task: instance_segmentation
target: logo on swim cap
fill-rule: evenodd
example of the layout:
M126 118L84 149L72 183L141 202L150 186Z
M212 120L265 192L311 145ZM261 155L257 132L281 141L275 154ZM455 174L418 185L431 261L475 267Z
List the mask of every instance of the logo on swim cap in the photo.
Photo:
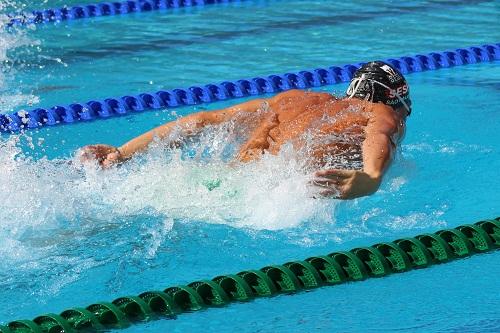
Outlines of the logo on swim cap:
M387 73L392 76L397 76L398 74L394 69L387 65L382 65L384 66L381 66L382 71L383 70Z
M397 69L386 63L381 61L370 62L365 64L355 72L347 91L349 98L355 97L361 99L373 102L381 102L394 108L404 107L407 111L409 116L411 112L411 102L409 94L409 86L401 73Z
M406 83L400 86L395 89L386 90L386 95L388 98L392 99L398 96L398 95L403 96L408 94L409 88L407 84Z
M388 78L390 82L395 83L393 82L397 82L403 79L401 74L397 72L391 67L388 65L384 65L380 68L388 74Z

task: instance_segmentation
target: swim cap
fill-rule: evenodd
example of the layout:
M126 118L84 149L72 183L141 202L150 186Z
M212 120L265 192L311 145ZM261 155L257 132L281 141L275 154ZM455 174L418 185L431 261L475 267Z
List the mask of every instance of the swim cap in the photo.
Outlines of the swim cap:
M405 107L409 116L411 112L411 102L409 92L409 87L403 75L394 67L382 61L375 61L364 64L356 71L347 90L347 96L350 98L354 97L373 102L381 102L396 109L400 107Z

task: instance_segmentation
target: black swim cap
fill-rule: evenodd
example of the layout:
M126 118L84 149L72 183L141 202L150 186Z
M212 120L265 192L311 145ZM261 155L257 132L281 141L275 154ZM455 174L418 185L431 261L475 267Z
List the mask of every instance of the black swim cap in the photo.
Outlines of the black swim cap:
M407 111L409 116L411 112L411 102L409 92L409 87L403 75L395 68L389 64L381 61L375 61L364 64L356 71L347 90L347 96L350 98L354 97L373 102L381 102L396 109L403 106Z

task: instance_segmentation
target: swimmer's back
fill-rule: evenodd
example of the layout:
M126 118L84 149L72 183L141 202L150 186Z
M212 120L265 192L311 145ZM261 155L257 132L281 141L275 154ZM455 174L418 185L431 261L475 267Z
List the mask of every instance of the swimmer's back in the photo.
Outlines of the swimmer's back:
M337 100L335 97L328 93L314 92L309 92L301 90L290 90L279 94L268 100L269 106L274 112L278 114L279 120L281 122L287 122L308 111L314 106L323 105L326 103Z
M280 94L269 100L269 105L271 110L278 114L279 125L269 131L269 137L273 140L269 151L276 154L285 142L300 140L304 133L310 130L314 130L325 133L335 132L339 133L355 125L366 126L366 118L360 113L356 114L351 112L341 115L350 105L352 101L339 99L327 93L318 93L293 90ZM330 120L324 121L325 117Z

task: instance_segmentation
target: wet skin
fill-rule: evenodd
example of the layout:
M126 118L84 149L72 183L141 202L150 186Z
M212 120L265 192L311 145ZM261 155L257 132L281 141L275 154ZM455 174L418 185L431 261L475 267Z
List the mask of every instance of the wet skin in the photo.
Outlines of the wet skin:
M345 153L354 151L362 145L360 139L364 134L364 128L367 124L369 118L370 108L362 105L355 100L341 100L329 94L308 92L294 90L279 95L264 104L266 109L263 113L260 125L250 134L249 139L241 148L238 158L243 161L250 161L256 159L265 151L277 155L284 144L290 142L298 152L308 145L306 154L312 164L323 165L328 156L335 155L341 155ZM328 137L343 137L341 140L320 140ZM321 141L321 144L309 144L314 141Z
M186 137L198 134L205 126L216 125L229 121L244 124L245 114L257 118L256 125L249 135L249 139L241 146L237 159L243 162L248 162L259 158L264 153L278 154L283 145L290 142L297 151L306 149L306 158L311 166L316 168L314 184L321 188L321 195L350 199L374 193L378 189L384 173L390 163L395 145L403 138L405 127L406 111L382 104L355 99L339 99L327 93L306 92L299 90L292 90L277 95L269 99L257 99L220 110L192 114L175 121L164 124L132 140L117 148L107 145L92 145L84 147L81 151L82 160L94 159L105 168L128 159L138 152L145 150L156 137L170 142L166 144L177 145ZM363 166L362 170L325 168L325 161L330 155L339 156L356 152ZM338 136L344 139L325 143L321 138ZM172 133L176 133L176 138L172 139ZM313 145L307 146L311 140Z

